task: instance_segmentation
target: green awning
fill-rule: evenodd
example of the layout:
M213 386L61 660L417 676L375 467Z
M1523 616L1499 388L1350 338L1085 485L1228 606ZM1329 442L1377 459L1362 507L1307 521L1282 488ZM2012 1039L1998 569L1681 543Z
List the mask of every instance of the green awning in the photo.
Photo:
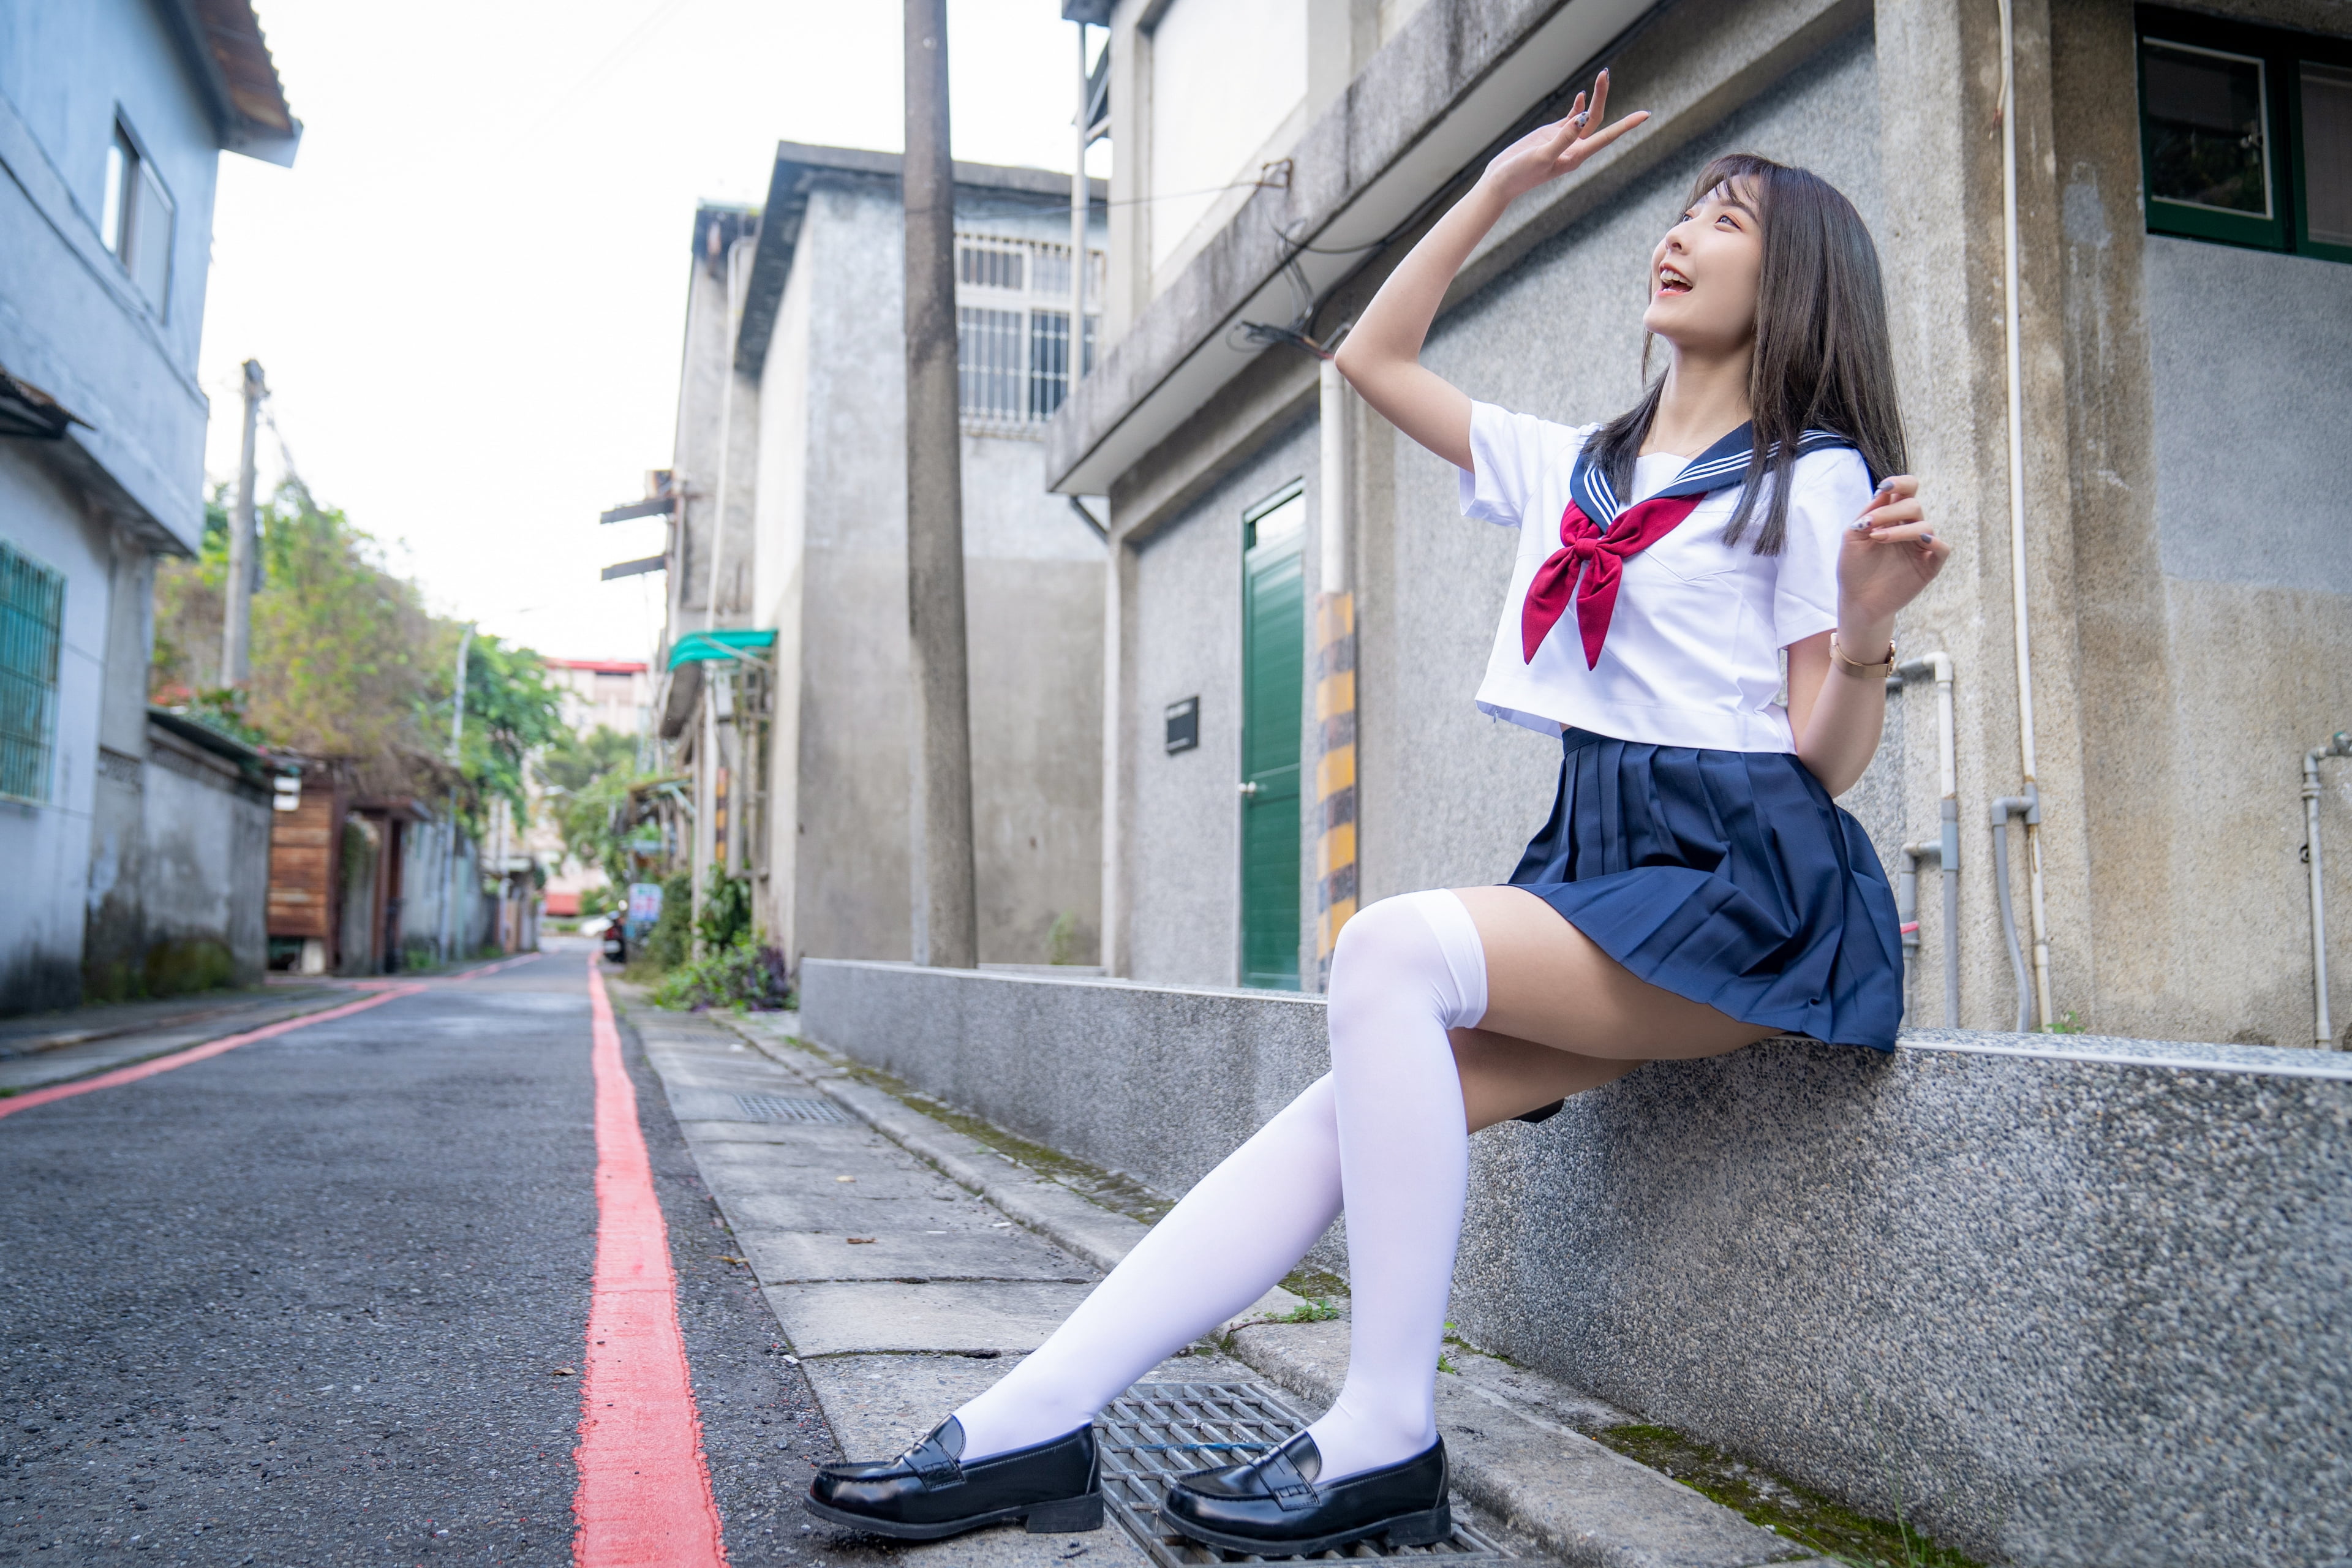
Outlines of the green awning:
M688 663L730 658L733 655L767 649L774 644L775 630L726 629L690 632L679 639L670 651L667 668L675 669Z

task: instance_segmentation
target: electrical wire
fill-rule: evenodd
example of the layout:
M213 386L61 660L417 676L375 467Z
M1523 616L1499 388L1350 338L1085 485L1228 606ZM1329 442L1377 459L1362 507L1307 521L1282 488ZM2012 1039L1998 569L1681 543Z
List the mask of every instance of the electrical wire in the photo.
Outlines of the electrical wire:
M1307 331L1327 304L1370 265L1375 257L1453 203L1498 153L1538 127L1556 121L1575 97L1577 82L1602 72L1655 22L1665 7L1654 7L1608 42L1587 69L1575 72L1526 111L1381 237L1360 246L1319 247L1297 239L1268 213L1265 216L1269 227L1288 249L1279 269L1289 275L1295 291L1307 291L1309 297L1287 327L1242 321L1225 333L1227 345L1245 353L1280 342L1321 358L1332 357ZM1297 258L1304 255L1362 256L1365 259L1341 274L1318 295L1307 289Z

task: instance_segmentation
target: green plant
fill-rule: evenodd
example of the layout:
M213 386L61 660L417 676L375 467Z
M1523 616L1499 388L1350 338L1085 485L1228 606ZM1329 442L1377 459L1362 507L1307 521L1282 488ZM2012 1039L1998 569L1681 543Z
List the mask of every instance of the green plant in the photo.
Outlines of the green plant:
M755 933L745 931L730 942L702 958L673 970L652 989L650 999L656 1006L675 1010L697 1010L709 1007L771 1010L785 1006L791 999L784 962L775 949L760 943Z
M1299 1323L1329 1321L1340 1316L1340 1311L1325 1298L1313 1298L1301 1302L1298 1306L1274 1321L1284 1322Z
M1870 1518L1825 1495L1808 1489L1667 1426L1633 1424L1590 1430L1588 1434L1608 1447L1668 1477L1845 1568L1982 1568L1973 1560L1937 1543L1906 1521L1899 1489L1895 1498L1895 1521Z
M713 954L731 945L751 931L751 885L749 877L726 877L714 866L706 894L698 930L706 954Z
M690 945L692 884L690 873L680 871L663 881L663 897L660 913L639 950L644 963L657 972L671 970L688 962Z
M2040 1032L2060 1035L2081 1035L2086 1030L2078 1021L2078 1016L2074 1010L2068 1010L2061 1021L2043 1025Z
M1054 965L1069 965L1076 963L1076 920L1069 911L1059 911L1054 918L1045 939L1047 963Z

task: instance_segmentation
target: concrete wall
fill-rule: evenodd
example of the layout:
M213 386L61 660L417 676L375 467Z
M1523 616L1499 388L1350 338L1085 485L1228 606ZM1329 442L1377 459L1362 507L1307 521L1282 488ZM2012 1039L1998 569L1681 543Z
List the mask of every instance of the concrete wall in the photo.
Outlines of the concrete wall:
M1653 1063L1536 1127L1507 1123L1473 1140L1472 1203L1455 1277L1452 1315L1473 1341L1886 1518L1895 1510L1972 1556L2044 1568L2254 1568L2336 1562L2352 1530L2351 1467L2337 1439L2352 1394L2342 1357L2352 1237L2352 1066L2298 1051L2114 1039L1927 1032L1907 1035L1894 1057L1783 1040L1701 1063ZM1327 1066L1318 999L815 962L802 975L802 1033L1028 1137L1179 1194Z
M2086 793L2092 1015L2110 1030L2305 1046L2313 1040L2309 915L2298 771L2303 752L2352 723L2352 514L2336 482L2335 456L2352 437L2352 266L2145 234L2136 123L2105 106L2131 103L2135 71L2130 8L2103 0L2069 0L2051 9L2053 131L2074 547L2053 578L2079 617ZM2349 33L2352 14L2291 3L2223 6L2248 20ZM2326 764L2322 841L2352 848L2352 769ZM2336 921L2329 954L2337 1030L2352 1006L2352 930ZM2338 909L2352 896L2352 864L2336 853L2327 891Z
M845 174L810 189L758 392L756 565L746 563L753 622L779 628L765 918L792 952L835 956L904 956L909 950L909 726L905 573L902 206L895 180ZM1101 543L1087 524L1045 489L1037 442L1018 435L967 432L961 438L981 952L985 962L1045 963L1055 921L1066 916L1081 961L1097 946L1099 902ZM991 234L1066 241L1067 211L972 187L958 187L958 226Z
M153 526L163 537L191 548L202 529L202 440L208 405L194 375L210 250L210 226L219 142L162 13L142 0L109 0L62 7L17 0L0 7L0 164L11 177L0 183L0 364L47 390L89 424L64 439L100 470L111 504ZM171 294L162 312L147 303L99 238L106 162L118 105L168 185L177 209Z
M0 801L0 864L11 868L12 897L0 901L0 1015L69 1005L79 999L98 779L98 730L104 687L110 580L103 530L85 518L78 494L49 468L28 458L26 442L0 443L0 528L10 543L31 559L65 574L65 593L47 800L39 802ZM115 862L121 864L130 847L118 845Z
M0 861L22 873L0 926L0 1012L67 1005L80 996L86 977L104 995L149 967L150 899L164 900L152 915L167 930L184 913L170 873L155 869L144 838L156 819L144 713L153 552L192 550L202 530L203 437L209 406L196 379L220 132L165 11L143 0L99 0L69 7L0 0L0 366L44 389L83 422L57 441L11 441L0 455L0 536L68 578L51 782L43 804L0 805ZM173 205L169 278L159 298L148 299L100 239L109 153L120 118Z
M2026 542L2053 1018L2112 1032L2297 1044L2310 1040L2310 962L2295 770L2304 750L2352 721L2352 561L2330 456L2352 435L2352 272L2339 264L2147 236L2140 208L2132 8L2121 0L2064 0L2020 13L2018 55ZM1472 260L1430 338L1427 363L1476 396L1570 422L1606 416L1638 393L1643 264L1704 158L1738 147L1812 167L1851 195L1883 254L1915 467L1957 556L1897 627L1907 654L1944 649L1956 660L1962 877L1959 991L1966 1022L2006 1021L2017 1006L1990 870L1985 806L2022 784L2009 535L1999 140L1978 136L2001 74L1993 16L1940 0L1883 0L1872 8L1681 0L1612 57L1620 103L1662 110L1619 158L1519 205ZM1501 877L1540 816L1558 763L1541 737L1479 721L1469 706L1509 567L1510 537L1458 521L1453 470L1360 409L1351 423L1359 640L1359 877L1365 896ZM1267 354L1112 484L1118 527L1137 531L1119 753L1134 811L1118 847L1135 943L1125 972L1170 982L1222 982L1233 896L1217 889L1227 828L1189 805L1171 818L1150 809L1160 701L1152 646L1171 648L1171 671L1234 641L1224 590L1169 570L1208 494L1286 432L1303 404L1281 353ZM1938 788L1932 693L1917 688L1893 700L1877 763L1843 798L1893 870L1904 840L1934 837ZM2252 0L2225 9L2271 24L2345 31L2342 7ZM2330 763L2322 832L2352 843L2352 768ZM1927 899L1915 995L1941 991L1941 910ZM2337 1017L2352 1016L2352 921L2338 921L2331 950ZM1362 309L1379 265L1324 302L1318 331ZM1210 853L1195 858L1145 840L1171 821ZM2352 900L2352 858L2336 857L2329 897ZM1114 231L1131 250L1149 237L1115 213Z
M1240 750L1242 712L1242 573L1244 513L1294 482L1305 481L1307 516L1318 516L1318 426L1313 417L1291 422L1204 494L1132 548L1130 605L1122 616L1125 673L1123 817L1132 826L1123 850L1129 973L1139 979L1170 984L1231 985L1238 980L1240 926ZM1171 755L1164 750L1164 710L1169 704L1194 695L1201 699L1198 748ZM1311 777L1312 689L1301 685L1302 756ZM1305 593L1311 612L1317 557L1309 533ZM1314 840L1302 826L1302 886L1310 873ZM1310 896L1302 902L1302 943L1312 941L1314 906ZM1302 790L1302 825L1314 806L1311 788Z
M226 761L168 731L152 731L144 781L144 841L140 882L145 954L145 990L155 993L226 984L257 984L266 967L268 851L272 812L269 792Z

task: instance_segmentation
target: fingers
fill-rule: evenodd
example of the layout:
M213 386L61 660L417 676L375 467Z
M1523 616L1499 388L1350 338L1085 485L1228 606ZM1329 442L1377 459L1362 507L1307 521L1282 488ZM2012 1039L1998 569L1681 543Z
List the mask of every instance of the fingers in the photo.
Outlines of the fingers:
M1881 479L1868 504L1855 518L1854 530L1876 535L1888 529L1924 521L1925 512L1917 499L1918 480L1911 475L1895 475Z
M1610 72L1604 68L1596 77L1591 94L1590 121L1606 124L1605 110L1610 82Z
M1585 155L1589 155L1612 142L1650 118L1650 111L1633 111L1599 132L1583 139L1582 151Z

